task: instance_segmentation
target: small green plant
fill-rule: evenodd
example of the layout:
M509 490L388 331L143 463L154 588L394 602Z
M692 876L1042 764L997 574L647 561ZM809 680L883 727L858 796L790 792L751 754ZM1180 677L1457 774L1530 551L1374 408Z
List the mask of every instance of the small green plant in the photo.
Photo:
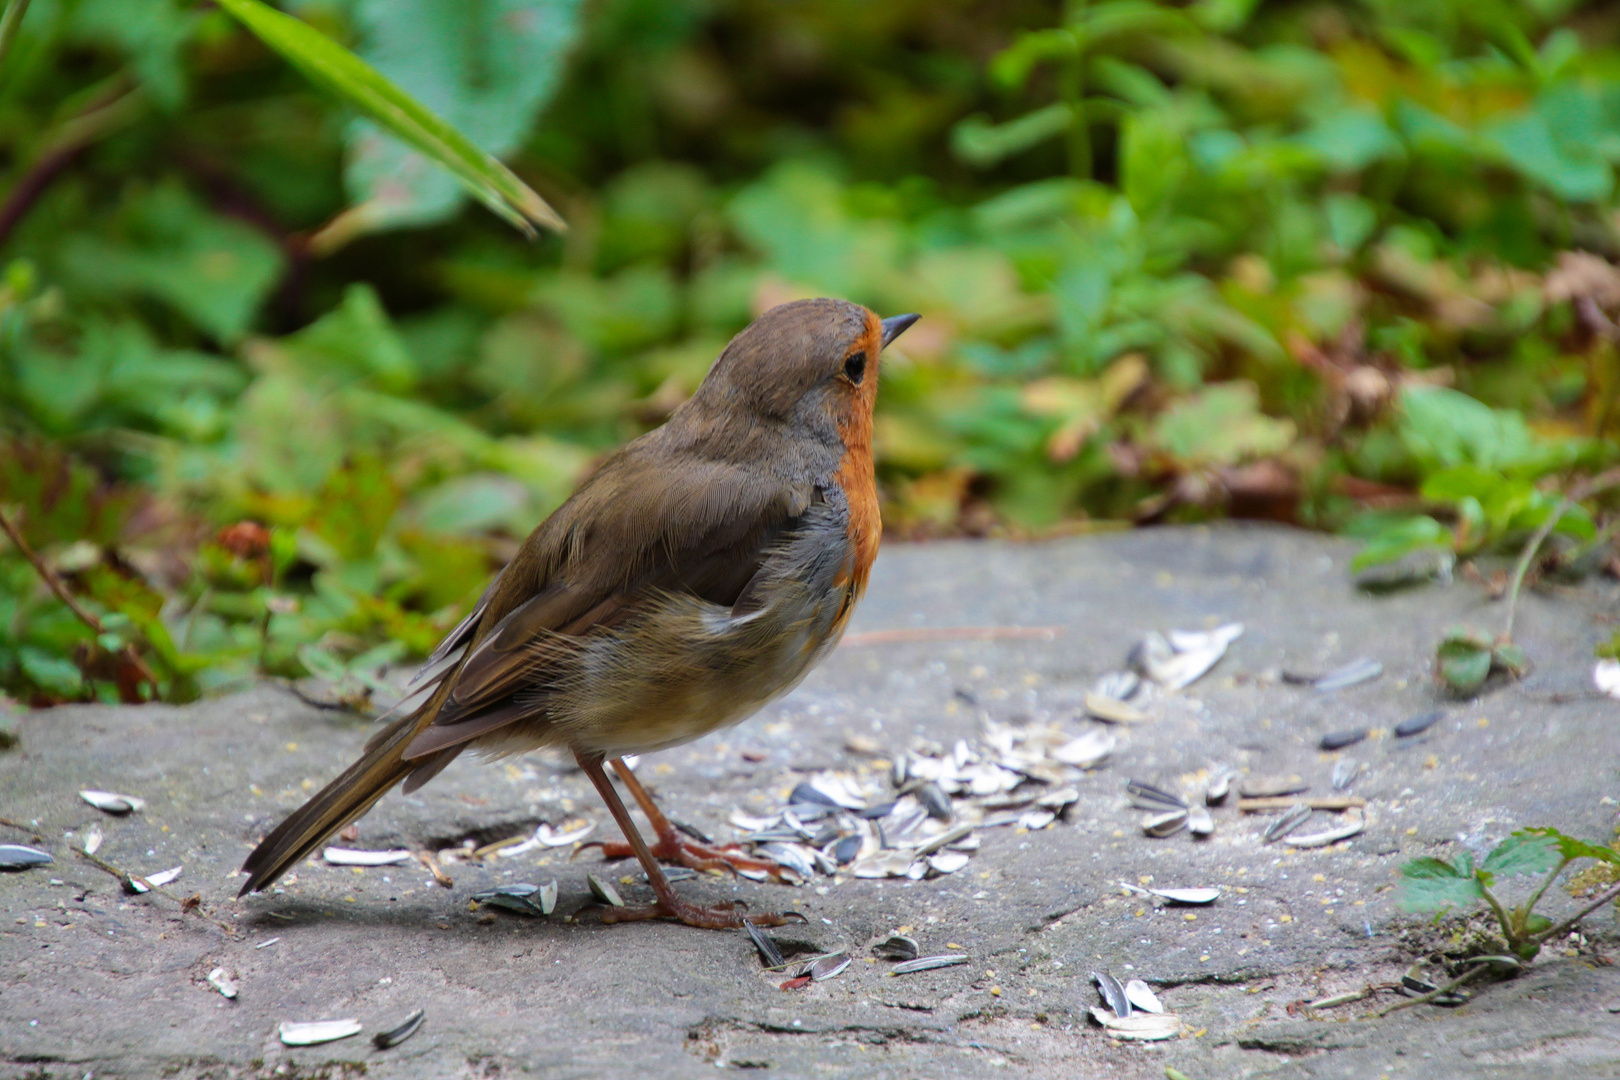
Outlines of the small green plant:
M1477 867L1468 851L1461 853L1453 863L1432 856L1411 860L1402 867L1398 899L1401 909L1416 912L1466 910L1482 902L1490 908L1509 952L1527 962L1535 958L1543 944L1570 931L1587 915L1620 896L1620 885L1610 888L1571 917L1557 923L1533 910L1546 892L1573 862L1588 859L1620 867L1620 851L1572 838L1554 828L1520 829L1496 846ZM1523 904L1508 909L1493 891L1500 879L1545 873Z

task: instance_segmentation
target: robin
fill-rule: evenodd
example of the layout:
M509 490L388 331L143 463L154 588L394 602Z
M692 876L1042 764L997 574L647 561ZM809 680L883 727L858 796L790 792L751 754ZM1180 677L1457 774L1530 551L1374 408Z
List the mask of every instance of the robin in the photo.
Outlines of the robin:
M881 351L919 318L914 313L886 319L846 300L816 299L783 304L765 313L729 342L694 395L661 426L614 453L540 526L431 656L400 709L409 710L370 739L362 757L267 836L245 861L243 894L263 889L400 782L407 793L419 788L470 747L494 758L551 746L571 751L621 829L629 845L603 845L609 858L635 854L657 898L652 906L610 909L609 921L663 917L710 929L741 926L741 905L700 906L675 894L657 859L699 868L779 869L731 848L688 839L665 818L621 758L683 744L742 720L795 686L834 647L864 589L882 532L870 445ZM658 836L649 849L604 770L610 763ZM780 925L783 916L760 914L751 922Z

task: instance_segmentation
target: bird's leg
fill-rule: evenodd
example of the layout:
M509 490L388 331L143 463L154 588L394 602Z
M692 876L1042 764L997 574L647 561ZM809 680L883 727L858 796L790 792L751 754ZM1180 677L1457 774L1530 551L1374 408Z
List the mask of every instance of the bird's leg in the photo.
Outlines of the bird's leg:
M611 759L612 766L655 830L657 842L649 849L656 858L697 870L746 870L766 872L778 881L783 880L783 868L775 862L749 856L735 845L717 846L703 843L680 832L657 807L653 799L622 759ZM622 859L636 854L633 845L605 842L600 845L605 859Z
M676 893L640 834L603 768L603 759L575 752L576 759L593 784L620 828L641 865L657 898L654 905L608 909L602 916L604 923L666 917L674 918L688 925L705 928L740 928L745 918L757 925L783 925L790 919L780 914L745 915L744 905L737 902L706 907L683 900Z

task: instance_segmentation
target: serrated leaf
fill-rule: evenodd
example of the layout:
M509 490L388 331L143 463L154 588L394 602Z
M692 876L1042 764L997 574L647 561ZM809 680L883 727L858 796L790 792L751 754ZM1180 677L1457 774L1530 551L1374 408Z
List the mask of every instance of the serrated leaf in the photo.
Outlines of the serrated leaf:
M1557 844L1548 837L1517 832L1498 844L1486 857L1481 870L1496 876L1508 877L1549 871L1561 861Z
M223 7L263 41L318 84L331 91L374 122L456 176L472 195L520 230L532 234L536 225L560 231L567 228L558 214L508 168L354 54L301 21L267 6L259 0L218 0Z
M1620 853L1609 847L1590 843L1567 835L1556 829L1549 827L1538 827L1522 830L1514 835L1520 835L1544 838L1554 844L1565 859L1590 858L1620 866Z
M1483 899L1483 890L1479 882L1470 874L1464 874L1451 864L1437 858L1426 857L1408 861L1401 869L1402 878L1398 891L1398 904L1405 911L1437 911L1455 907L1466 907Z

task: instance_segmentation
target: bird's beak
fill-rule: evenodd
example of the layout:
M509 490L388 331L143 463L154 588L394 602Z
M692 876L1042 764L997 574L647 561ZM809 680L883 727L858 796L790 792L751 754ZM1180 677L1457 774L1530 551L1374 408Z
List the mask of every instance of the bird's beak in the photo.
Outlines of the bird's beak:
M881 320L882 332L882 346L886 347L912 325L919 320L921 316L917 314L905 314Z

